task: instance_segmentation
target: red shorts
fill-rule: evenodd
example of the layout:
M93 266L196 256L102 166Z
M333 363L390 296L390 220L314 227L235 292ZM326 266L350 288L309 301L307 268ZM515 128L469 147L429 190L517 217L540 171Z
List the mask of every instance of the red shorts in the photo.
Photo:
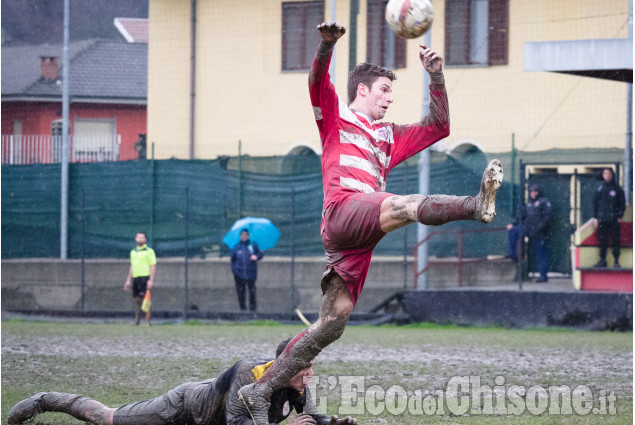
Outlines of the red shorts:
M356 304L365 282L374 247L383 237L386 233L381 230L379 217L382 202L394 194L383 192L376 192L372 193L357 193L329 205L324 212L321 235L326 252L327 260L326 270L323 275L322 288L324 293L325 278L333 269L347 283L351 299L354 305Z

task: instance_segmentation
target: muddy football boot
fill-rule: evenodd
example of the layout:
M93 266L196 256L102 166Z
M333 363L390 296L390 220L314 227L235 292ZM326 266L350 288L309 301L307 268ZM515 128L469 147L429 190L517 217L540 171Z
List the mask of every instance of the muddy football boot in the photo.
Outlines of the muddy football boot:
M44 395L46 395L46 392L41 392L18 403L12 407L8 414L7 420L9 425L16 425L31 421L36 415L44 412L42 404Z
M488 165L483 174L479 193L476 197L477 201L475 216L475 219L483 223L488 223L492 221L496 215L495 202L497 192L502 183L503 177L503 168L501 162L495 158Z
M256 388L254 383L241 387L238 393L238 397L248 411L255 425L269 425L268 414L270 406L270 401L264 395L259 393Z

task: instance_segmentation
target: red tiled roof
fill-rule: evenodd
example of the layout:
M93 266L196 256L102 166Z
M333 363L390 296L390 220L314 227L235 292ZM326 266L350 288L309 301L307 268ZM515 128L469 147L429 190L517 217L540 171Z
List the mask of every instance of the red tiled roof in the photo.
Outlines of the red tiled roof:
M131 43L148 43L148 19L138 18L115 18L114 23L115 26L126 40Z

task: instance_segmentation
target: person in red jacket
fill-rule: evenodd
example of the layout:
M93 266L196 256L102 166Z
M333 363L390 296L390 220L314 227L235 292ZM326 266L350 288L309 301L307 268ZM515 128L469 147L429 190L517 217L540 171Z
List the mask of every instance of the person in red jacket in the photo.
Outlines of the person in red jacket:
M336 23L323 23L317 26L322 38L309 73L309 89L311 101L323 148L322 161L324 197L321 233L327 256L327 265L321 281L323 296L318 321L293 339L263 377L238 391L238 396L249 410L255 423L261 425L267 424L266 414L271 394L291 376L304 368L325 347L340 337L362 290L374 247L385 234L408 224L417 222L428 225L438 225L457 220L474 220L486 223L494 218L496 193L502 182L503 170L499 160L492 160L483 174L480 191L476 196L418 195L398 196L385 192L388 172L400 163L449 135L449 116L448 101L442 69L442 58L428 46L422 46L419 55L423 67L430 74L430 114L420 122L408 125L380 122L393 102L392 84L396 77L392 71L376 65L364 63L354 68L348 77L348 105L337 96L327 70L336 41L345 33L345 28Z

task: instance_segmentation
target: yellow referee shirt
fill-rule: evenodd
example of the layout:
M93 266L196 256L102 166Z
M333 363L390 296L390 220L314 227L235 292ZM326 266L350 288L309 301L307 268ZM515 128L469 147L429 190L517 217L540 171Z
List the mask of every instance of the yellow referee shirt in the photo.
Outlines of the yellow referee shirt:
M156 258L154 250L145 245L131 250L130 254L130 258L133 278L139 277L150 276L151 272L151 266L156 264Z

